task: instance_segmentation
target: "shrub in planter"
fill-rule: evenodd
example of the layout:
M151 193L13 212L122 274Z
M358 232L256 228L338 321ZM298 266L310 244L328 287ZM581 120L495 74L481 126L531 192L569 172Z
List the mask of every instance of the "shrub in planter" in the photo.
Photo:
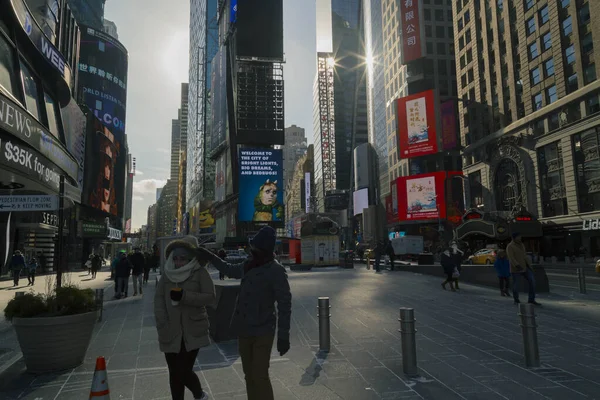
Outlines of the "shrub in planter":
M13 323L28 371L34 373L43 373L64 370L76 367L82 363L89 345L97 316L94 292L90 289L82 289L69 285L52 291L46 295L27 294L13 299L9 302L4 311L6 319Z

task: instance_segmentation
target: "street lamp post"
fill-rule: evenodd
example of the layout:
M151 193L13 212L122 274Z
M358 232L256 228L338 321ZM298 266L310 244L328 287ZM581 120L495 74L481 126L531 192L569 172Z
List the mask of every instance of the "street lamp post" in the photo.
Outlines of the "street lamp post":
M64 175L60 175L59 192L58 226L57 250L55 248L56 274L56 287L61 289L62 281L62 263L64 258L63 255L64 240L63 236L64 232L64 201L65 183L65 179Z

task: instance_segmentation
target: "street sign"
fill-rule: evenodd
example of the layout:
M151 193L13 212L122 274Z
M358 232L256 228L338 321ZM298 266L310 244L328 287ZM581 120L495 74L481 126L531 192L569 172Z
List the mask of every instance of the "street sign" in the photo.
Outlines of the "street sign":
M24 195L20 196L0 196L0 212L10 212L53 211L58 210L58 196L54 195Z

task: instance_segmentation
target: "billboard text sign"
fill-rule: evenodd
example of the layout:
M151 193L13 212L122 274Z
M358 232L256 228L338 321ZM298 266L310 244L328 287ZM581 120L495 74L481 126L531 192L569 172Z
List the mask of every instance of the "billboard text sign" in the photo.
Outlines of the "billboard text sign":
M400 0L400 23L402 31L402 63L405 64L420 58L423 57L423 53L421 35L419 9L419 0Z
M408 177L401 177L396 180L398 203L398 217L399 221L415 221L435 219L446 219L445 187L446 173L442 171L428 174L413 175Z
M239 153L239 185L238 220L244 222L261 222L284 221L283 195L283 175L282 150L254 148L242 148Z
M397 100L398 114L398 137L400 156L402 158L410 158L433 154L438 152L435 108L435 97L433 89L408 96Z

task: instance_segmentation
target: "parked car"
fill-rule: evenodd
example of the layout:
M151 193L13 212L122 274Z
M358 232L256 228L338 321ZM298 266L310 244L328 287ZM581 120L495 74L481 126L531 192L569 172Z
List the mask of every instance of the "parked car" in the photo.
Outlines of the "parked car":
M476 265L490 265L494 264L496 257L496 250L492 249L482 249L477 251L472 255L469 258L470 263Z

